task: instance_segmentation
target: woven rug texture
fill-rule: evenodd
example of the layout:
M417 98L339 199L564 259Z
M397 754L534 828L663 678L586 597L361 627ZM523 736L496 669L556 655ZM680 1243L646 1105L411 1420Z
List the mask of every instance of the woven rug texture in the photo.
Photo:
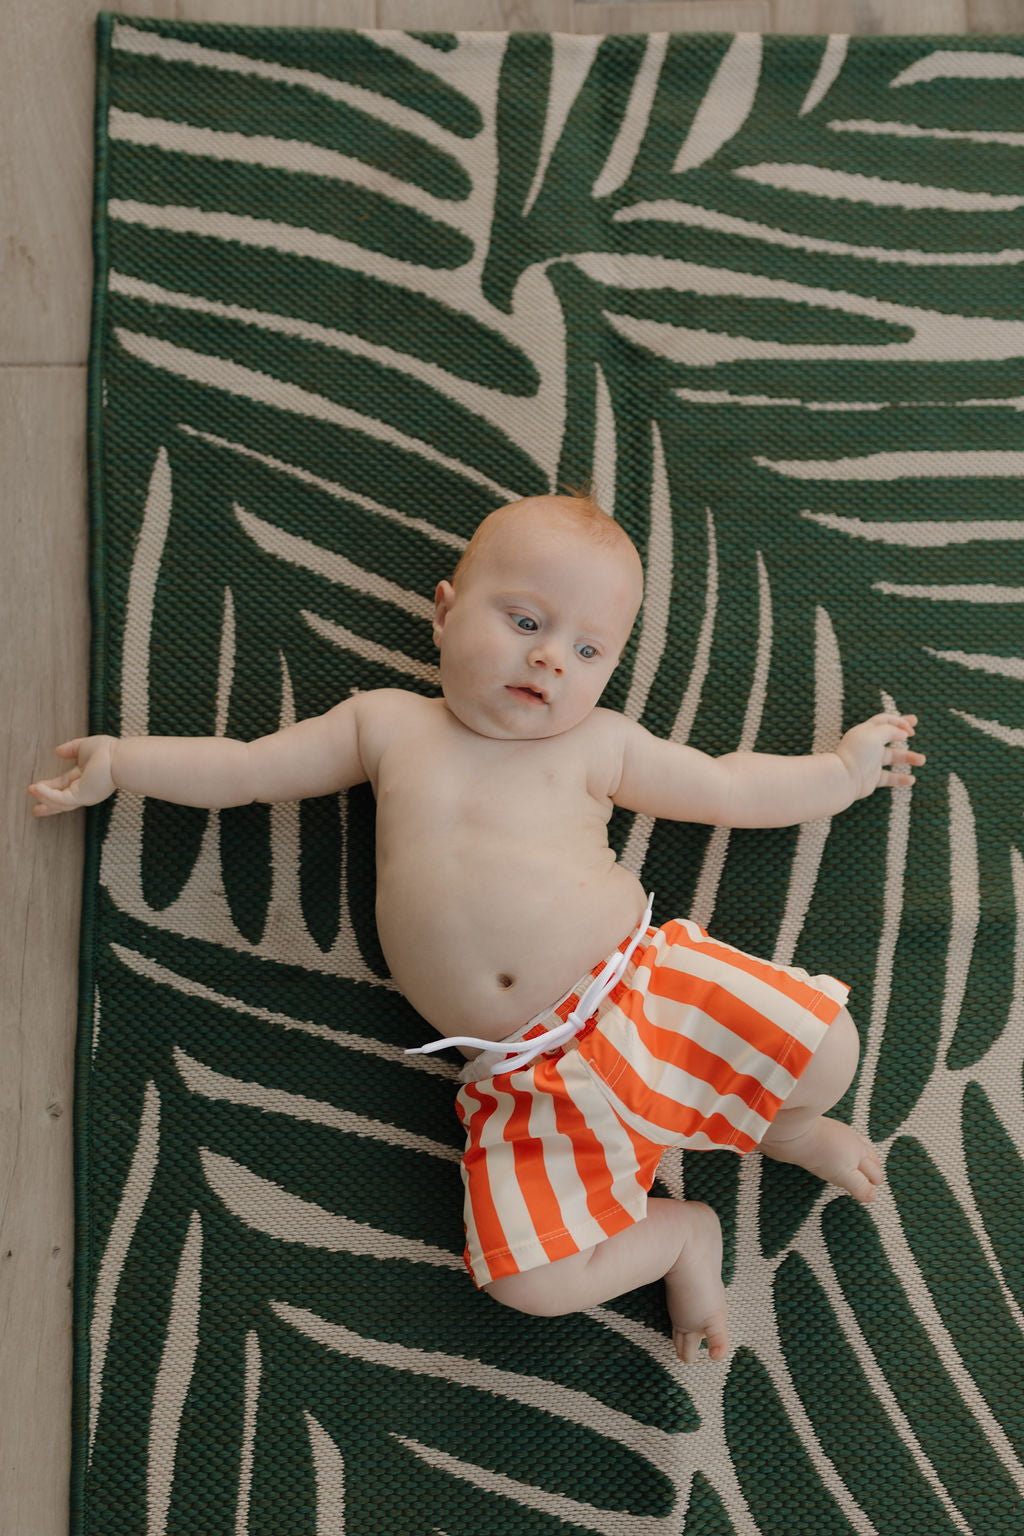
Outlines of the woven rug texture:
M94 599L93 730L251 738L380 686L439 692L431 598L482 516L505 501L588 479L645 557L647 602L604 702L706 752L829 750L848 726L884 708L916 712L927 764L914 791L879 792L835 819L781 830L733 832L616 813L610 831L619 858L657 893L655 921L688 914L744 950L846 979L863 1044L859 1075L837 1112L878 1142L888 1183L870 1211L799 1170L727 1153L666 1154L656 1189L712 1202L722 1221L734 1352L725 1366L676 1362L660 1286L563 1319L519 1316L475 1291L464 1269L454 1063L401 1054L429 1033L389 980L374 928L374 806L368 786L315 801L209 812L120 796L90 814L78 1061L74 1536L1014 1536L1024 1530L1024 868L1022 844L1024 524L1024 39L380 33L206 26L102 15L98 29L96 277L89 405Z

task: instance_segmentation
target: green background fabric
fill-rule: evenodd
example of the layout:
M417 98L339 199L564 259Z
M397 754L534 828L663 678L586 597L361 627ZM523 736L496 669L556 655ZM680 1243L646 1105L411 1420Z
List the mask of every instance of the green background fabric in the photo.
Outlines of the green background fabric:
M90 410L95 619L93 728L119 733L260 735L369 687L438 691L430 600L482 515L508 499L588 478L645 555L648 599L606 702L708 752L828 750L845 727L886 707L917 712L928 763L914 792L879 793L828 824L741 833L615 815L614 847L657 893L656 920L691 914L729 943L846 979L864 1045L860 1074L838 1112L878 1140L889 1183L870 1212L798 1170L725 1153L666 1156L660 1192L711 1200L723 1221L734 1352L726 1367L675 1362L659 1287L559 1320L517 1316L475 1292L463 1269L454 1064L403 1055L427 1030L390 983L375 934L371 792L216 814L120 796L91 815L79 1044L74 1528L77 1535L386 1536L850 1536L1004 1536L1024 1528L1024 1184L1021 798L1024 402L1024 39L449 35L248 29L102 17L99 26L95 299Z

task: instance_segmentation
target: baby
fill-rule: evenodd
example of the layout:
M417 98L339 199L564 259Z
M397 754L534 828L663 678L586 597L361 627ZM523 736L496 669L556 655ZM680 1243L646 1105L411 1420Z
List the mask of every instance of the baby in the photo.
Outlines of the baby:
M665 1147L751 1149L803 1167L868 1203L883 1176L871 1144L844 1123L823 1116L849 1086L858 1061L858 1037L839 981L744 955L684 919L653 929L644 889L608 847L607 824L614 808L728 827L776 827L831 816L880 786L907 785L924 757L906 747L917 717L884 713L849 730L835 751L794 758L740 751L718 758L655 737L637 723L597 704L631 632L644 593L640 557L624 530L585 496L539 496L505 506L482 521L452 577L436 587L433 634L439 649L443 698L388 688L355 694L324 714L248 744L224 738L81 738L56 748L70 771L30 786L39 818L99 802L116 789L209 809L320 796L369 780L377 803L377 924L391 974L408 1000L437 1031L469 1057L456 1105L465 1131L466 1261L475 1282L511 1308L542 1316L585 1309L663 1276L677 1354L693 1362L704 1338L712 1360L729 1351L718 1219L705 1204L647 1197Z

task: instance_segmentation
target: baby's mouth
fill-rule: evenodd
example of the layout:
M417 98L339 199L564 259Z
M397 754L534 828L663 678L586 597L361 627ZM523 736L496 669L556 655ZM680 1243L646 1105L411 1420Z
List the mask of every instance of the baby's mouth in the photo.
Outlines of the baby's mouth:
M507 685L508 690L517 697L527 702L539 704L546 704L547 700L542 691L526 685Z

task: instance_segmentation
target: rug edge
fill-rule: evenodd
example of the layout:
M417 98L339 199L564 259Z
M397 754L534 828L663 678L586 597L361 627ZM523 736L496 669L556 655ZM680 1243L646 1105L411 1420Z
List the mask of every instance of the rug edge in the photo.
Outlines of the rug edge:
M92 1269L88 1191L89 1074L91 1062L95 931L102 818L95 809L87 812L79 943L79 975L74 1074L74 1190L75 1242L72 1333L70 1536L87 1536L86 1480L89 1460L89 1281ZM105 560L103 474L103 383L108 263L107 235L109 70L114 14L102 11L96 17L95 97L93 130L94 160L92 223L93 280L86 402L86 452L88 485L90 640L89 731L101 729L106 701L106 626L102 584Z

